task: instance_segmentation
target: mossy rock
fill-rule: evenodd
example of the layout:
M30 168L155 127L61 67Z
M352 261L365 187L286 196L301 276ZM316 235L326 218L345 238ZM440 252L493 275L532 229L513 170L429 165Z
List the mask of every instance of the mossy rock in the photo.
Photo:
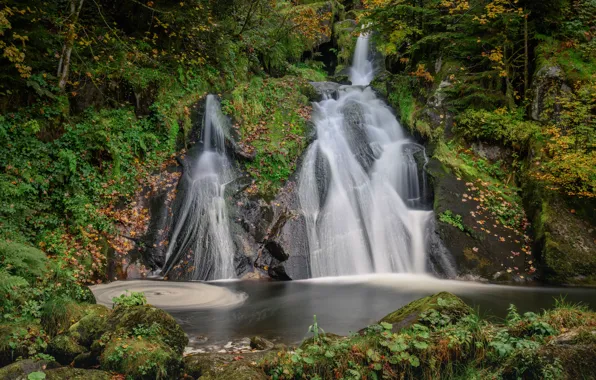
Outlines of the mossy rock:
M440 292L440 293L422 298L414 301L382 318L379 322L389 323L393 325L393 331L397 332L414 324L421 324L430 327L438 327L443 325L454 324L464 317L471 313L472 309L458 297L448 292Z
M25 324L10 324L0 325L0 367L13 362L19 358L25 358L44 351L48 340L47 336L39 324L32 323Z
M42 327L51 337L67 331L70 326L85 316L86 306L85 304L81 304L69 298L61 297L56 297L46 302L42 308L41 323Z
M67 335L61 335L54 337L48 346L48 353L56 358L56 360L62 364L67 365L71 363L77 356L87 351L87 349L79 344L76 339L71 336Z
M141 305L143 306L120 307L116 308L109 317L107 323L109 327L109 333L111 337L124 336L128 336L136 328L142 326L148 328L157 326L156 338L162 341L176 353L181 354L188 343L188 338L182 329L172 316L166 312L150 305Z
M11 364L7 366L0 369L0 379L5 380L22 380L27 379L28 374L35 372L42 371L42 370L55 368L59 366L56 362L52 361L42 360L25 359Z
M162 342L136 338L130 338L126 339L114 339L107 344L100 358L100 363L102 368L124 374L128 377L135 379L176 379L181 370L181 356Z
M46 375L46 380L110 380L114 377L108 372L97 370L85 369L66 367L54 369L43 371Z
M69 328L68 332L70 336L76 339L81 346L90 347L94 340L98 339L107 331L109 326L108 321L111 311L111 310L102 305L89 305L86 309L86 315L84 316Z
M251 364L261 360L274 351L269 351L265 353L248 353L242 355L243 359L239 360L236 355L224 354L200 354L184 357L184 374L196 379L207 380L259 380L268 378L260 366Z
M524 186L524 196L526 200L529 217L534 227L535 235L535 243L534 250L538 253L544 280L549 283L560 284L587 285L596 285L596 230L590 217L594 204L588 200L572 203L559 194L544 188L541 184L531 181L527 181Z

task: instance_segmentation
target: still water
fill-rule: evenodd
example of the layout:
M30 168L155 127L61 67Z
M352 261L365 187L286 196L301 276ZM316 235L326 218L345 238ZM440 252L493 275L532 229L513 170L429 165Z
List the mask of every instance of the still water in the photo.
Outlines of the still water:
M325 331L344 335L358 330L377 321L387 314L416 299L442 291L452 292L480 311L481 315L497 320L506 316L508 306L513 302L521 312L532 311L536 312L554 305L555 299L564 296L568 302L581 302L596 310L596 289L506 286L450 280L441 280L421 275L387 274L328 278L289 282L236 281L230 282L209 282L213 286L222 287L242 295L243 302L228 307L181 309L173 305L166 308L180 323L189 336L205 336L210 344L256 335L284 343L296 343L306 337L308 328L316 314L318 323Z

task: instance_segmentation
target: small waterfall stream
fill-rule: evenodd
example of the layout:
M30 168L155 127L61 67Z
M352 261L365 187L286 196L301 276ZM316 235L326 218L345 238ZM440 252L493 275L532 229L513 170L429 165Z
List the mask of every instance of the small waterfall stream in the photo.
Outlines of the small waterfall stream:
M417 158L426 160L423 147L408 138L388 106L368 86L374 76L373 63L369 58L370 50L368 36L358 37L350 76L353 86L342 86L325 94L323 100L315 104L314 119L318 138L307 151L299 176L299 199L306 220L312 273L314 277L368 273L393 272L423 273L428 269L425 242L427 227L432 211L425 210L426 186L423 173L419 173Z
M209 94L206 99L204 118L200 144L202 147L191 161L190 167L183 178L184 184L178 197L180 201L172 234L166 255L166 264L161 274L166 275L174 270L185 273L179 277L196 280L208 280L234 278L235 274L233 262L234 252L224 194L226 184L233 180L233 170L225 151L225 132L230 127L229 121L222 112L217 98Z

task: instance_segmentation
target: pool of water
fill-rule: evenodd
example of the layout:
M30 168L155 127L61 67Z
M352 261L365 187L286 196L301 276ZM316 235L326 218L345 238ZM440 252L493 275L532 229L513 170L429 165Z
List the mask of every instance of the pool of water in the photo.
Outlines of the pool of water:
M480 311L482 315L497 320L504 317L510 304L515 304L521 312L538 311L553 306L556 298L565 297L568 302L581 302L596 309L596 289L510 286L493 285L451 280L441 280L426 276L402 275L373 275L369 276L340 277L288 282L236 281L230 282L210 282L209 284L243 294L244 301L236 306L211 308L179 308L172 306L165 307L180 323L191 338L199 336L205 337L210 345L254 335L258 335L283 343L296 343L308 336L307 330L316 314L319 325L326 331L344 335L358 330L377 321L387 314L416 299L442 291L452 292Z

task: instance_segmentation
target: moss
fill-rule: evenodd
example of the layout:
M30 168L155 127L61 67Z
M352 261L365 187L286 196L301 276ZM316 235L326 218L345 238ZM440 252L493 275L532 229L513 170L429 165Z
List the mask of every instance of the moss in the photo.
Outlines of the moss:
M37 360L27 359L25 360L19 361L2 368L0 368L0 379L5 380L10 380L25 379L29 373L34 372L40 371L47 368L54 368L58 366L56 362L44 360Z
M82 346L90 347L94 340L99 339L108 329L108 319L111 312L108 308L102 305L91 305L85 309L87 314L69 328L69 334L77 340Z
M560 195L546 189L540 184L527 178L524 187L524 195L531 222L533 223L536 243L534 248L539 254L540 261L543 266L544 278L547 282L561 284L575 284L592 285L596 283L596 234L590 223L577 215L584 210L577 211L568 206Z
M180 371L181 365L181 357L169 347L162 343L145 339L133 338L126 339L114 339L106 345L105 349L100 358L101 367L105 369L112 370L126 375L134 379L172 379L176 378Z
M43 371L46 375L46 380L110 380L113 378L111 374L107 372L99 370L84 369L65 367L49 370Z
M202 380L265 380L269 378L262 369L244 361L236 361L222 369L221 373L207 373L199 378Z
M462 318L470 314L473 310L458 297L448 292L442 292L437 294L425 297L412 302L382 318L379 323L382 322L393 324L393 330L397 331L415 324L431 325L434 323L426 318L425 312L432 310L437 311L442 316L448 318L450 323L455 323Z
M265 358L271 355L276 356L274 352L272 351L266 353L250 353L244 354L241 359L237 356L228 354L200 354L189 356L184 358L185 375L191 376L195 378L214 380L242 380L246 379L253 380L259 380L268 378L259 365L253 365L252 363L260 362Z
M85 305L82 305L69 298L61 297L58 297L51 299L44 304L41 314L41 324L44 329L50 336L54 336L67 330L73 324L82 318L85 314Z
M0 325L0 366L8 364L19 358L25 358L44 351L47 344L47 337L40 325L30 322L25 324L8 324Z
M154 326L158 329L154 333L154 338L162 341L176 353L181 354L188 343L188 338L182 329L170 314L162 310L150 305L141 305L143 306L121 307L116 308L108 318L107 324L109 328L108 335L101 340L109 340L110 338L127 336L133 333L133 329L141 327L148 328Z
M78 355L83 353L88 350L79 344L73 337L66 335L59 335L52 339L52 340L48 346L48 353L56 358L56 360L62 364L66 365L71 363Z

